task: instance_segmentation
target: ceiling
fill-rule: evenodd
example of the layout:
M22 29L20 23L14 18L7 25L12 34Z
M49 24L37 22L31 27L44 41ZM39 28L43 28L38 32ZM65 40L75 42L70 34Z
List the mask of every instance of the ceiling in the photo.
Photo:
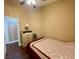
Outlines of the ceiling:
M36 0L36 6L38 7L42 7L55 2L60 1L58 0ZM20 0L4 0L4 2L12 6L16 6L15 5L17 6L20 5ZM24 5L26 5L25 3Z
M59 0L37 0L37 6L42 7L55 2Z

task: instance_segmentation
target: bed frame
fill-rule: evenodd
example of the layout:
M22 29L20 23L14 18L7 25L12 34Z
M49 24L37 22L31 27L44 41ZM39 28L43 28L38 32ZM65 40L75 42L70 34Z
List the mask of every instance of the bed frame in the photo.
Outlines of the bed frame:
M42 59L38 56L39 55L35 53L30 47L30 43L29 43L26 48L28 55L33 59Z
M32 50L32 48L30 48L30 44L32 43L31 41L27 46L26 48L27 49L27 52L28 54L32 59L41 59L41 57L37 53L35 53L35 51ZM38 49L35 46L32 45L35 48L41 53L49 59L52 59L43 53L43 52ZM41 40L42 38L44 38L43 36L42 38L35 40L36 42L37 40ZM34 41L33 41L34 42Z

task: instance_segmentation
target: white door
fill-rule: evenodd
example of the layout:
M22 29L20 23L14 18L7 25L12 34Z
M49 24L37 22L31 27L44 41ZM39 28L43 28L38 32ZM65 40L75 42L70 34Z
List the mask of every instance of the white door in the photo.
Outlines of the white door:
M19 37L18 39L19 34L17 33L20 31L18 31L17 18L9 17L4 17L4 25L5 23L4 28L4 34L5 42L6 44L10 43L14 43L14 42L18 41Z

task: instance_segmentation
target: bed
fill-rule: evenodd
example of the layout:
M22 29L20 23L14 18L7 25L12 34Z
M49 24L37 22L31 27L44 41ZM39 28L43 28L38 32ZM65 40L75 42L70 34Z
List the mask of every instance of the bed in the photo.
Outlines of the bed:
M75 54L74 50L75 50L74 42L64 42L53 39L46 37L45 37L41 39L33 42L29 44L27 48L28 52L28 53L32 58L33 59L75 59L74 56L75 56L74 52Z

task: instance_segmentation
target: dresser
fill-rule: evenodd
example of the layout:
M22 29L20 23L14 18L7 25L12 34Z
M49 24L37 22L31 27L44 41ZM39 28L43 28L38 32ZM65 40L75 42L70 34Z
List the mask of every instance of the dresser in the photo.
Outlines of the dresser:
M27 43L31 43L29 42L33 41L33 37L32 32L31 30L27 31L22 31L22 46L25 47L29 44Z

